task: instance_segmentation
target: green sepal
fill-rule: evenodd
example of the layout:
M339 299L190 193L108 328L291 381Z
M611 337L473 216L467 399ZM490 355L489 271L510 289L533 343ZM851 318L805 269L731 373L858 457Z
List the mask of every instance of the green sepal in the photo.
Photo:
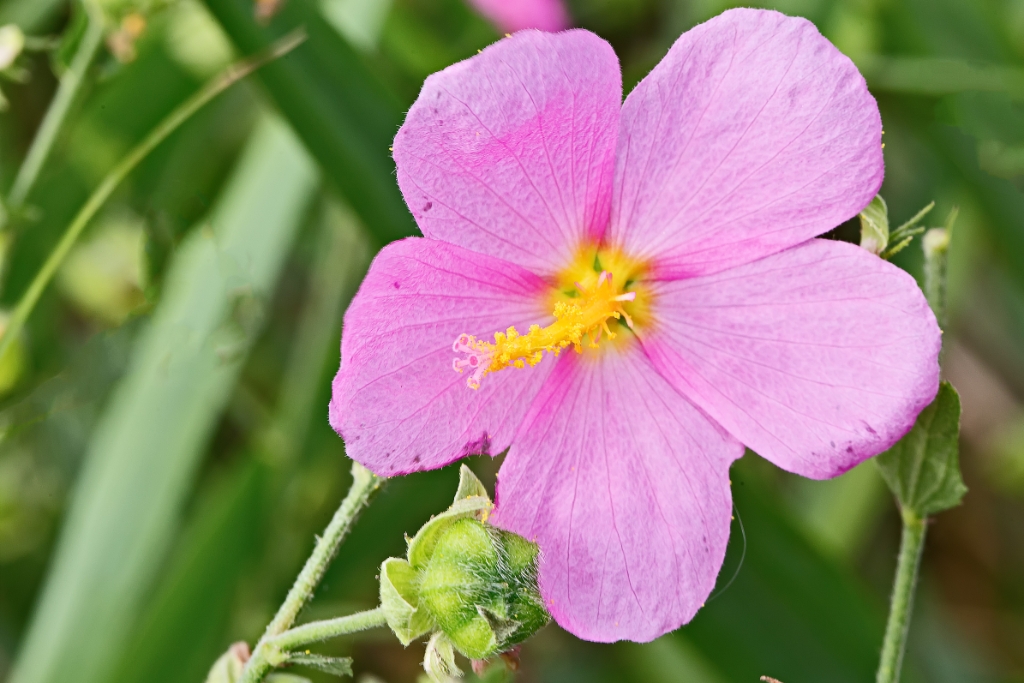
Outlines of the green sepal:
M482 606L478 606L477 610L480 616L487 622L488 626L496 641L494 645L495 649L500 644L508 640L510 636L517 632L522 625L520 622L510 618L506 615L500 615Z
M861 237L860 246L874 254L879 255L885 250L889 242L890 236L887 206L881 195L877 195L859 214L861 226Z
M908 434L890 449L876 458L883 477L896 496L902 508L923 518L954 507L959 504L967 489L962 480L959 465L959 433L960 401L956 390L947 382L942 382L936 399L920 413L914 426Z
M318 654L306 653L289 653L287 660L289 664L304 666L326 673L338 676L352 677L352 658L346 657L332 657Z
M474 497L480 497L490 500L485 486L465 464L460 466L460 479L457 491L453 502Z
M423 526L409 542L407 556L410 563L417 568L423 566L430 558L441 535L450 524L462 519L470 518L482 521L494 506L486 496L472 496L455 500L449 509L435 516Z
M453 679L461 677L462 671L456 666L454 649L449 639L442 632L435 632L429 640L425 652L423 666L425 672L433 683L449 683Z
M396 558L389 558L382 564L380 574L380 599L387 623L404 647L409 645L412 641L430 631L433 625L428 617L418 610L418 591L416 585L416 572L407 561Z

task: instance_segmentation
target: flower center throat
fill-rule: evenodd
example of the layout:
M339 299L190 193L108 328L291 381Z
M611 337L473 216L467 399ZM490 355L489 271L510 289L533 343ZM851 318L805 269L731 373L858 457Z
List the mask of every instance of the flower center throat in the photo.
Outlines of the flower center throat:
M453 368L460 373L468 371L467 385L476 390L485 375L511 367L522 368L539 364L545 351L558 356L562 350L572 346L577 353L582 353L585 341L590 348L598 348L602 338L613 339L617 336L612 326L619 320L632 329L635 322L623 306L636 300L637 291L625 291L637 266L620 258L607 258L620 266L614 270L625 274L618 282L612 272L601 268L602 260L595 251L590 251L589 263L586 255L582 255L573 265L561 274L560 283L571 282L573 289L565 288L554 302L552 311L555 321L544 327L532 324L526 334L521 334L514 326L495 333L493 343L463 333L453 342L453 351L461 355L453 360Z

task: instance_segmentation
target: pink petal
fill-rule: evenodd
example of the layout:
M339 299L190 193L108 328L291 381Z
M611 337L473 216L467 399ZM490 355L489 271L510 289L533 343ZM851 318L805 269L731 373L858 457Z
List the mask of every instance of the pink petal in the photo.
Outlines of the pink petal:
M513 324L523 330L531 324L549 324L551 319L543 304L547 287L537 276L517 266L452 245L420 238L411 238L386 246L377 256L345 316L341 367L335 378L329 414L332 427L345 439L348 455L383 477L436 468L472 453L498 453L506 449L523 416L554 364L546 360L528 371L512 369L486 376L479 390L469 389L465 376L454 371L452 343L463 332L486 339Z
M938 389L940 334L934 317L914 279L905 272L854 245L826 240L814 240L767 258L711 276L657 284L653 291L658 325L643 340L644 347L665 378L747 446L786 470L817 479L835 476L891 446L911 428L919 412L933 399Z
M548 276L564 268L584 238L599 239L607 223L622 81L616 56L607 42L586 31L575 30L557 34L527 31L499 41L474 57L428 77L395 140L394 151L400 188L423 234L512 262Z
M501 31L510 33L525 29L538 29L551 32L564 30L570 26L569 17L561 0L469 0L472 5Z
M723 560L730 527L731 499L728 478L729 465L744 449L665 382L636 344L619 353L609 346L596 356L564 353L522 425L499 474L494 524L540 543L539 583L547 608L562 627L584 639L602 642L620 640L649 641L688 622L709 596Z
M877 105L853 63L826 40L810 22L770 11L739 9L728 11L682 35L659 65L631 93L623 106L609 238L634 254L655 259L654 277L673 278L712 273L766 256L823 233L855 215L873 198L882 183L881 123Z

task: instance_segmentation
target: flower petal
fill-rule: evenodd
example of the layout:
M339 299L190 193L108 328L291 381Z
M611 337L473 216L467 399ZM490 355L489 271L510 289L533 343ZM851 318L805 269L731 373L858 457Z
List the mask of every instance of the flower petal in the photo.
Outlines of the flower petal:
M582 638L605 643L623 639L647 642L689 621L710 594L723 560L730 527L731 501L728 478L729 464L743 453L743 447L669 386L658 374L636 343L624 351L608 346L596 355L563 354L518 432L497 480L497 505L492 521L498 526L540 543L539 585L547 607L560 626Z
M504 32L514 32L525 29L538 29L552 32L564 30L570 26L569 18L561 0L469 0L471 4L500 30Z
M517 266L452 245L420 238L411 238L386 246L377 256L345 316L341 366L335 378L329 414L332 427L346 440L347 454L382 477L436 468L472 453L496 454L506 449L525 412L554 364L546 360L530 370L510 370L486 376L479 390L469 389L465 376L454 371L452 343L463 332L484 338L511 325L526 329L531 323L546 324L552 320L543 305L548 286L533 274Z
M654 258L654 276L666 279L712 273L754 260L817 236L855 215L876 195L883 178L880 114L857 68L807 21L764 10L730 10L682 35L657 67L631 93L623 106L609 239L635 256Z
M599 239L607 223L621 95L621 78L617 59L610 45L590 32L575 30L556 34L526 30L490 46L480 54L428 77L395 140L394 151L400 188L423 234L512 262L544 275L551 275L565 267L584 238Z
M743 443L782 468L814 479L833 477L891 446L911 428L918 414L934 397L938 389L940 336L936 321L913 277L855 245L827 240L811 240L805 244L713 276L661 283L652 288L658 326L643 337L643 345L659 370L669 381Z

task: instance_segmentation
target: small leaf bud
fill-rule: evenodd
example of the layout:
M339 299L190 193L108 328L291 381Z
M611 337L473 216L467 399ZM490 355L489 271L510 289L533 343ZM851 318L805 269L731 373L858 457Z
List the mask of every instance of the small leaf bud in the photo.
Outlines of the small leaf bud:
M860 246L876 255L881 255L888 245L890 237L889 224L886 204L881 195L877 195L859 214L861 226L861 239Z
M19 27L14 24L8 24L0 27L0 71L4 71L12 66L17 58L21 53L25 44L25 36Z
M206 683L236 683L240 678L245 665L251 656L248 644L243 641L239 641L232 644L229 648L212 666L206 679Z

